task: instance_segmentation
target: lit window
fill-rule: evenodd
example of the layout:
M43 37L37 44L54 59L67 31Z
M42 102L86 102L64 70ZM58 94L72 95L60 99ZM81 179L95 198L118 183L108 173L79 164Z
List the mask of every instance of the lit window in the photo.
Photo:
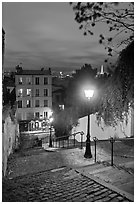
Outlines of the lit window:
M39 89L36 89L36 91L35 96L38 97L39 95Z
M35 80L35 84L38 85L39 85L39 77L36 77Z
M31 89L27 89L27 96L31 96Z
M19 77L19 84L22 84L23 82L22 77Z
M22 100L18 101L18 108L22 108L22 101L20 101Z
M44 77L44 85L47 85L48 83L48 77Z
M32 101L28 100L26 102L26 107L29 108L31 107L31 102Z
M59 105L59 109L62 110L64 110L64 105Z
M39 100L36 100L35 103L35 107L39 107Z
M48 100L44 100L44 107L48 107Z
M23 89L19 89L18 92L18 97L22 97L23 95Z
M44 96L48 96L48 89L44 89Z

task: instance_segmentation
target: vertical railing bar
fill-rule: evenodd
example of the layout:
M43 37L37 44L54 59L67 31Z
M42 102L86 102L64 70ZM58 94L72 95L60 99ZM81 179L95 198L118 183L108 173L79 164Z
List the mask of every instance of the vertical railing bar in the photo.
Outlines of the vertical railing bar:
M113 150L114 152L113 144L115 141L113 138L113 137L110 138L111 146L111 166L113 166Z

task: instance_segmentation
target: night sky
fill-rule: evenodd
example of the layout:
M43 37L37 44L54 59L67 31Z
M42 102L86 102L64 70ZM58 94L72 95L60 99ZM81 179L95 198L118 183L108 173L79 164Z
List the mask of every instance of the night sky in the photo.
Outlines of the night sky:
M4 66L5 70L14 69L17 64L22 63L22 67L25 69L39 69L43 67L47 68L50 67L54 70L58 71L62 70L71 71L76 69L80 69L85 63L91 64L94 68L99 67L103 64L106 57L107 57L106 52L103 46L98 43L99 35L103 32L107 32L106 28L102 25L98 25L94 36L84 36L83 31L79 30L79 25L75 22L74 17L74 13L71 7L68 2L2 2L2 25L6 33L5 38L5 57Z

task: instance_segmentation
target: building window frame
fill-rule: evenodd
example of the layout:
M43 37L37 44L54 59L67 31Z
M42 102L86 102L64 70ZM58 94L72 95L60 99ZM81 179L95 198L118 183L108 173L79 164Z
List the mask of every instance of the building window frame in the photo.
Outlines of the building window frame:
M39 77L35 77L35 85L39 85Z
M20 85L23 84L23 78L21 77L19 77L18 82Z
M44 100L44 107L48 107L48 100Z
M45 89L44 90L44 96L48 97L48 92L49 92L47 88Z
M40 101L39 100L35 100L35 107L40 107Z
M26 107L29 108L31 107L31 100L26 100Z
M35 117L38 118L40 117L40 113L39 112L35 112Z
M45 112L44 113L44 118L48 118L48 111L47 111Z
M39 97L39 89L36 89L35 92L35 96L38 97Z
M48 77L44 77L44 85L48 85Z
M18 97L22 97L23 95L23 89L21 88L19 89L18 90Z
M31 78L29 77L26 78L26 82L29 86L31 83Z
M27 91L27 96L31 96L32 89L28 88Z
M22 108L22 100L19 100L17 104L18 104L18 108Z

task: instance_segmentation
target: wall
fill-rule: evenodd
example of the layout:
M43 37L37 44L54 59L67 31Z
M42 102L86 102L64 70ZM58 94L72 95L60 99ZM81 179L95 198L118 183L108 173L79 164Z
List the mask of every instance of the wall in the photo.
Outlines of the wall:
M128 123L126 124L125 122L121 123L120 121L116 127L112 127L106 126L104 125L104 121L102 121L100 126L98 126L96 118L96 115L90 115L90 130L91 140L94 137L96 137L101 140L104 139L108 139L110 137L117 137L121 138L125 137L129 137L134 135L134 123L133 110L131 110L128 119ZM83 141L86 141L87 129L87 124L88 120L87 116L84 117L79 119L79 124L78 126L73 128L72 131L72 133L80 131L83 131L85 133L83 137ZM77 136L76 139L80 141L80 136Z
M9 107L8 109L3 112L2 127L2 175L4 176L6 175L7 165L7 161L9 156L13 151L19 147L19 126L16 120L11 119L10 112L11 111Z

